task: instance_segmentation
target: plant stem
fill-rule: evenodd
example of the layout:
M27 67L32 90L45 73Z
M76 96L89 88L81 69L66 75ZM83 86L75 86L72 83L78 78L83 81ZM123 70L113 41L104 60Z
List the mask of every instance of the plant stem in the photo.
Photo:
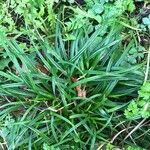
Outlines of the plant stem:
M144 84L145 84L148 79L149 70L150 60L150 47L149 47L147 59L147 63L145 75Z

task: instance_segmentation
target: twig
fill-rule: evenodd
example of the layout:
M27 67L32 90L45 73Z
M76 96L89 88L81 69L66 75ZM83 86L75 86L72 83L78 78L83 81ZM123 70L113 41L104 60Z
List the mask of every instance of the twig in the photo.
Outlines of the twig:
M121 133L126 131L127 129L126 128L122 130L115 135L112 139L110 143L113 143L114 141ZM133 128L133 126L132 126L128 128Z
M126 140L130 135L131 137L131 134L135 131L143 124L146 119L145 117L132 131L125 137L123 141Z

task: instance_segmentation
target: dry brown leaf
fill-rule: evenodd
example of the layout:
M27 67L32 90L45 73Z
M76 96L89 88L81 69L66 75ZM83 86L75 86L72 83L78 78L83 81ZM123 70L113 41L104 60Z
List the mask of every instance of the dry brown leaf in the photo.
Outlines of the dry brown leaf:
M42 73L47 74L49 73L48 69L43 66L44 65L38 64L36 66L38 70L40 70Z
M77 87L76 85L76 89L75 87L78 97L84 97L85 99L86 95L86 91L84 86L83 90L79 84ZM73 77L71 78L73 82L77 82L78 80L79 79Z

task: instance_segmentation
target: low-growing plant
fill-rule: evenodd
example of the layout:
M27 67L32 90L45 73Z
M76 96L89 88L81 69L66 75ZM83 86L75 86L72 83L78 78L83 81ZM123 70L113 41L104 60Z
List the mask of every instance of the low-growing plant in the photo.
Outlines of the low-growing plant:
M54 1L14 0L10 2L1 4L5 11L2 18L0 34L0 60L0 111L0 136L1 148L10 150L17 149L25 149L62 150L70 149L74 150L81 149L110 149L114 148L129 149L136 148L149 148L149 143L150 139L149 132L149 121L147 120L149 113L147 104L149 100L149 83L143 84L144 78L147 79L144 74L146 50L138 41L135 35L139 31L136 26L131 26L129 18L124 13L132 13L135 8L133 1L126 0L108 1L88 0L81 6L78 1ZM15 13L24 23L19 26L13 19ZM18 38L22 34L26 36L26 40L21 42ZM8 21L3 18L5 15L9 17ZM148 70L145 74L148 75Z

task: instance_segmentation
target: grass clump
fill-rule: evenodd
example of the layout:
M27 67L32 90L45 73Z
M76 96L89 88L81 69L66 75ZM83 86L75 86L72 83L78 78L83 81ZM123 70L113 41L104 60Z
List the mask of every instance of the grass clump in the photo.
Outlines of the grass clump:
M148 86L148 83L143 85L144 79L146 83L148 79L144 74L145 68L149 71L149 64L146 65L146 50L147 46L141 44L138 40L136 33L140 34L138 28L130 25L132 23L125 13L129 14L135 10L135 6L133 1L121 1L109 2L87 1L82 5L75 3L50 1L46 0L37 4L33 1L25 1L23 5L20 1L13 1L14 6L10 2L10 8L21 17L24 22L23 26L11 37L7 28L2 28L0 33L1 45L0 85L0 96L1 100L0 113L0 125L1 147L4 149L41 149L45 150L86 149L110 149L114 148L129 149L136 149L149 148L149 142L150 138L148 129L149 123L147 115L143 121L130 112L133 102L138 106L138 102L134 101L143 90L144 86ZM28 40L20 41L21 28ZM29 11L26 15L23 11L29 5L34 13ZM36 23L29 22L28 17L31 16ZM46 16L54 18L47 22ZM1 26L6 27L4 21ZM48 27L48 23L55 25ZM15 30L10 31L14 34ZM2 6L7 4L3 2ZM148 72L146 71L146 76L148 76Z

